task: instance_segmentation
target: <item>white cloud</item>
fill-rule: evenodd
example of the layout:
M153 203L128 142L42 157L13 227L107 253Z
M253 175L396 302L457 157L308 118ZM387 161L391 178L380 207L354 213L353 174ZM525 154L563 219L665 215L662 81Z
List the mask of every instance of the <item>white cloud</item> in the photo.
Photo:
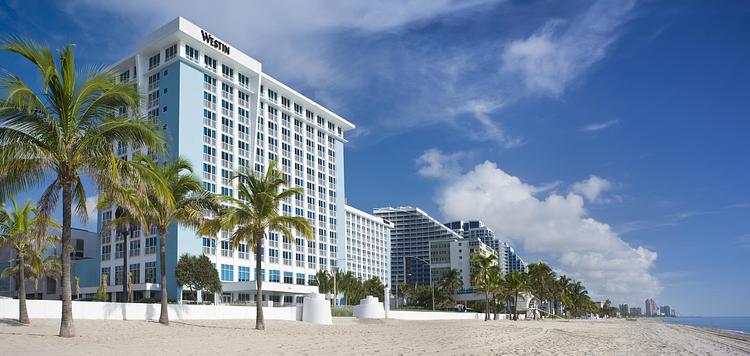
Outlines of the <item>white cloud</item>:
M513 41L507 46L502 56L502 71L515 75L520 78L528 92L555 95L560 95L568 84L574 80L595 63L605 57L608 48L619 35L618 31L620 27L628 18L631 10L635 4L635 0L607 0L596 2L579 17L569 21L551 20L535 33L526 38Z
M572 189L573 192L583 195L588 202L604 202L605 200L601 197L602 193L612 188L613 184L607 180L594 175L592 175L587 179L573 184Z
M611 121L593 123L585 126L579 129L579 131L590 132L592 132L602 130L610 127L615 125L619 123L619 120L609 120Z
M97 207L98 195L93 195L95 196L90 196L86 198L87 217L88 221L86 222L87 227L93 227L95 230L97 223Z
M416 161L419 174L426 177L439 178L444 178L454 176L460 172L460 160L471 157L471 153L464 151L455 152L450 154L444 154L440 149L428 149Z
M633 247L621 239L609 226L590 217L584 206L584 197L573 192L563 195L553 192L539 198L541 189L505 172L494 163L487 161L464 173L457 173L448 177L443 176L443 183L437 194L436 199L446 219L481 219L499 235L522 244L525 252L552 258L552 264L562 272L582 281L589 289L593 298L608 297L618 300L637 300L658 294L661 289L659 282L650 271L658 254L643 247Z

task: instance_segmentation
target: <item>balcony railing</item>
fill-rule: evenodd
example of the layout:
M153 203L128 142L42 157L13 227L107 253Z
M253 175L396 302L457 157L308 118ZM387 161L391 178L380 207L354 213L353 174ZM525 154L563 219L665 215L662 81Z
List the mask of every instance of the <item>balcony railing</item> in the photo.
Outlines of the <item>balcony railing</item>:
M216 92L216 86L213 84L206 82L204 82L204 89L210 92Z

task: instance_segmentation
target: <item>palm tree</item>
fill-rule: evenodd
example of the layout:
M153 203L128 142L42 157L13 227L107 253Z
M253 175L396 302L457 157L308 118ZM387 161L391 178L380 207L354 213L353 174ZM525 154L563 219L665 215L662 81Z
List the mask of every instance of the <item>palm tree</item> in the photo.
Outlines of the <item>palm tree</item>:
M71 337L75 335L72 314L71 277L71 234L73 206L77 215L85 221L87 215L86 192L80 176L87 173L100 187L106 178L120 177L123 162L114 154L112 145L115 141L136 147L144 145L156 149L163 148L162 134L144 118L132 116L138 109L141 97L134 83L115 82L113 71L97 68L76 72L72 44L58 51L58 64L49 48L21 38L11 37L6 39L0 48L24 57L36 68L42 80L31 87L18 76L8 71L0 78L1 86L7 94L0 102L0 199L40 183L50 174L54 178L42 195L39 202L40 216L43 220L56 206L62 190L62 306L60 337ZM31 89L40 83L40 94Z
M523 292L528 291L528 275L519 271L513 271L512 273L506 274L505 279L505 285L513 299L513 310L514 320L518 320L518 316L517 307L518 302L519 294Z
M472 267L472 283L478 292L482 292L485 296L486 305L485 310L485 322L490 319L489 301L492 290L494 288L492 284L493 279L492 274L500 274L497 262L497 255L493 254L485 255L476 254L472 255L470 260Z
M178 157L169 162L160 165L145 154L136 154L133 158L135 174L140 181L149 183L145 198L115 201L117 204L126 203L130 204L129 211L141 216L144 221L144 226L154 227L159 238L159 254L161 281L161 302L159 322L165 325L169 325L166 267L166 235L171 224L176 223L198 230L207 222L206 215L219 211L218 198L204 189L200 180L194 175L190 162L184 158Z
M315 283L318 287L319 293L323 294L328 293L332 293L333 289L333 282L331 274L327 270L321 269L316 274L316 278Z
M403 282L398 285L397 296L397 298L404 301L404 305L405 303L405 299L408 298L411 292L411 288L407 283Z
M555 278L554 273L548 265L543 262L539 262L528 265L528 270L529 288L531 292L537 299L540 303L546 301L547 303L547 314L550 314L550 305L549 300L551 297L551 293Z
M262 303L262 293L261 266L263 246L267 232L278 232L288 237L293 236L292 230L296 231L305 238L313 239L313 225L305 217L283 215L279 214L279 206L281 202L298 194L304 194L304 190L299 187L283 189L287 184L285 177L276 167L277 161L272 161L264 175L243 167L233 175L232 180L238 181L238 199L230 198L234 205L222 209L218 217L207 224L204 230L205 234L215 234L222 230L227 231L232 231L231 240L233 247L245 242L252 247L255 253L256 271L256 329L263 330L264 326Z
M561 275L556 282L556 286L557 298L562 308L564 305L564 301L567 297L566 296L570 293L571 287L571 279L565 275Z
M46 240L48 228L55 228L59 226L51 219L40 219L38 208L29 202L19 207L14 198L10 197L14 211L8 210L4 205L0 211L0 246L14 249L16 254L16 283L19 302L19 322L25 324L29 323L26 301L26 297L25 282L27 278L27 265L29 271L34 272L30 261L25 259L28 252L33 249L33 244L37 242Z
M463 286L460 272L456 269L451 268L447 271L443 277L440 282L440 286L447 294L452 295L456 294Z
M46 246L39 247L34 245L32 249L30 249L28 255L35 285L35 293L39 295L39 280L42 278L50 278L55 280L59 280L62 274L62 269L59 257L54 255L44 257L47 250ZM56 236L49 236L46 242L56 242L60 239Z

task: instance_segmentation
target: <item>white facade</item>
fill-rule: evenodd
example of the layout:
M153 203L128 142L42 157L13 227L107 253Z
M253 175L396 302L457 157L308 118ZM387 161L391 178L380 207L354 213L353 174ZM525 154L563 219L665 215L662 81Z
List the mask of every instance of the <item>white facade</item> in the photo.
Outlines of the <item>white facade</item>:
M476 294L475 287L472 283L471 277L475 270L471 262L471 257L475 255L480 255L485 256L493 254L497 255L495 251L478 238L465 238L461 239L452 239L436 240L430 241L430 264L432 271L433 283L439 283L447 271L451 269L459 270L462 282L462 288L456 295L452 296L455 300L471 300L484 299L484 296Z
M389 286L390 276L390 234L393 224L379 217L363 212L346 204L346 259L345 270L350 271L356 276L364 280L378 276L385 286Z
M169 156L181 155L191 161L196 175L201 176L205 189L218 194L237 197L236 182L227 179L239 166L264 172L271 161L278 161L278 167L287 177L289 185L304 188L305 193L280 205L279 213L306 217L315 227L315 238L308 242L300 236L281 236L270 232L264 246L262 274L269 299L279 302L300 301L293 298L317 289L309 284L318 270L330 268L343 258L344 212L344 176L343 155L344 133L355 127L351 123L263 72L260 63L183 18L177 18L140 41L135 53L114 66L121 80L135 81L145 93L147 116L167 131ZM210 236L196 236L195 232L181 227L172 227L167 238L167 266L169 298L179 299L181 292L174 279L174 265L181 254L205 254L215 263L226 292L222 297L223 301L254 300L255 263L250 246L240 245L238 249L231 248L227 233ZM160 290L160 286L150 279L152 268L158 269L157 254L151 251L153 232L142 231L130 245L129 251L141 249L130 258L141 278L135 284L135 291ZM102 258L101 271L113 274L122 261L116 241L104 238L102 246L102 256L111 251L110 259ZM132 156L133 148L117 147L122 156Z

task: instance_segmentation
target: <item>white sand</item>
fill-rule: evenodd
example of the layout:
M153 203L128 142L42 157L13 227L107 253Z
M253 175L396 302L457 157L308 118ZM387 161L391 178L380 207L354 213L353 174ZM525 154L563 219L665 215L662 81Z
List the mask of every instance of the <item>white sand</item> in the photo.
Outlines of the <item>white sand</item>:
M477 320L453 321L359 321L349 318L335 318L333 326L317 326L296 322L267 320L267 331L255 331L253 320L173 322L168 328L154 322L132 321L100 321L76 320L77 337L70 339L56 338L59 322L55 320L33 320L31 326L20 326L10 320L0 320L0 355L45 354L49 355L116 354L237 354L241 353L256 354L363 355L376 354L399 355L428 354L466 354L601 355L605 354L652 355L686 354L739 355L750 355L750 338L726 336L705 330L650 321L497 321L486 322Z

